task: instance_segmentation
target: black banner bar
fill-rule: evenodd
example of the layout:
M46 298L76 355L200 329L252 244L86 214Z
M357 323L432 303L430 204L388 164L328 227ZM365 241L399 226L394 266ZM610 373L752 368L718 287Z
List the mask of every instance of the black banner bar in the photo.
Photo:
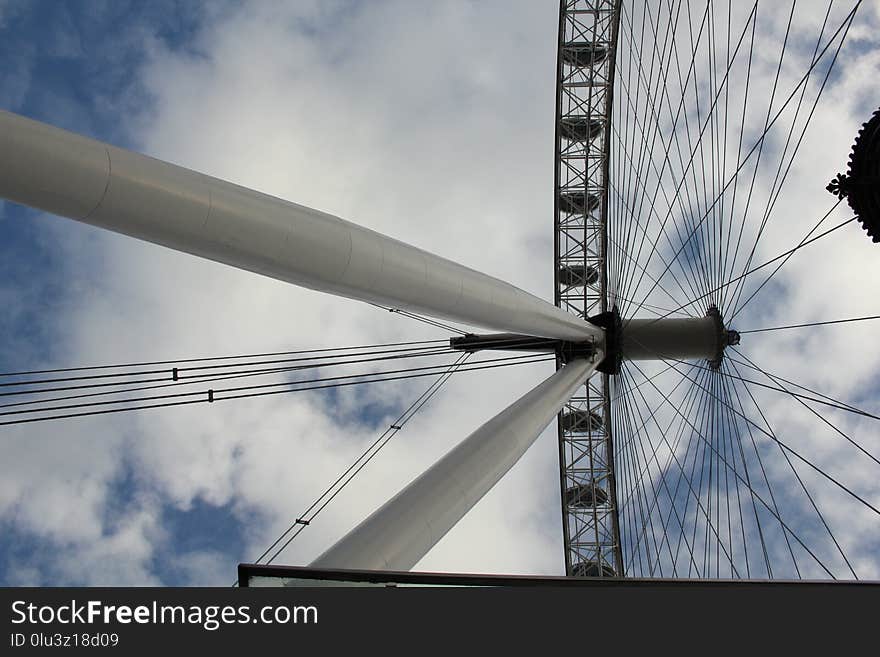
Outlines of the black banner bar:
M453 584L439 587L399 585L249 588L112 588L0 589L3 624L0 655L15 655L41 649L114 652L125 655L170 650L172 654L184 649L243 651L254 655L255 647L326 651L355 650L373 653L451 650L464 655L483 645L520 654L526 641L549 645L628 647L634 641L651 639L653 649L707 633L726 646L746 645L749 638L786 635L787 644L810 643L820 635L855 641L861 636L872 645L880 593L878 583L717 583L702 581L593 580L595 585L502 586Z

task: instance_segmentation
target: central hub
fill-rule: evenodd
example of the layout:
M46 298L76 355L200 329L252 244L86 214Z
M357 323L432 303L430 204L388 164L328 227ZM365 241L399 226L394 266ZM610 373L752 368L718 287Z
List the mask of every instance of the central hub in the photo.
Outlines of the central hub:
M616 309L612 311L589 321L606 328L608 360L616 365L615 371L619 371L619 363L624 360L666 360L679 361L706 360L713 370L720 367L726 347L739 344L740 334L726 328L719 310L713 305L708 308L705 317L694 318L620 319Z
M456 350L472 352L484 350L524 351L554 353L563 362L593 356L600 347L604 353L604 359L595 369L607 374L618 374L623 360L660 360L683 361L706 360L712 370L720 367L725 349L740 342L740 334L725 327L719 310L714 305L709 307L704 317L694 318L621 319L616 309L589 318L588 322L603 329L605 333L604 346L591 340L579 342L507 333L480 335L470 334L450 339L450 346Z

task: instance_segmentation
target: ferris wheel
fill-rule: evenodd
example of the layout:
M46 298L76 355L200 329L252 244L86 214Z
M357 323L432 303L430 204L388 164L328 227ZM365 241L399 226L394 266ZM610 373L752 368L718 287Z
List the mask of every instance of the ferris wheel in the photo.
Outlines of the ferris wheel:
M847 255L859 221L877 241L880 117L869 118L855 143L848 173L825 187L844 162L828 164L834 171L811 180L822 146L806 139L817 107L835 94L840 52L858 26L861 1L808 7L688 0L642 3L613 0L562 0L557 47L554 184L554 304L488 275L334 216L8 113L0 113L0 197L293 284L370 303L448 331L450 321L486 329L448 339L230 358L158 362L15 373L9 394L45 394L19 398L0 407L0 425L187 404L212 403L267 394L424 377L433 383L258 559L274 561L451 375L467 371L555 359L558 371L487 422L312 562L314 567L409 571L508 472L556 416L565 571L575 577L853 578L877 576L870 555L880 533L875 375L851 372L869 392L858 396L797 363L800 341L780 338L812 330L821 339L851 340L852 330L878 319L873 295L851 315L837 298L825 305L834 312L816 316L809 298L801 302L805 315L780 317L774 311L780 300L844 286ZM452 356L442 366L396 367L368 376L322 376L321 366ZM308 378L242 385L240 378L303 372Z
M877 513L876 490L861 497L840 470L810 458L800 437L822 435L867 467L878 462L870 439L877 429L839 417L863 411L778 375L756 355L753 343L773 333L851 320L785 321L762 329L784 291L767 289L795 252L852 221L854 212L871 235L876 235L877 207L875 164L878 114L865 125L852 149L851 170L862 182L850 187L849 206L825 201L823 211L800 212L796 220L778 218L799 205L785 201L785 194L803 194L803 180L795 183L805 137L861 3L764 7L756 3L692 3L562 2L560 9L556 168L557 304L606 328L606 337L621 343L619 360L605 365L603 379L593 378L582 396L568 404L559 421L566 559L569 574L748 578L859 577L841 539L840 507ZM673 354L685 344L655 343L633 333L643 327L669 326L672 333L701 321L716 328L703 353ZM788 226L790 245L766 256L757 256L774 219ZM831 509L816 501L827 487L837 488L839 508ZM773 394L787 396L797 409L768 413L767 405L780 408ZM859 427L861 443L845 427ZM695 334L685 341L696 350Z

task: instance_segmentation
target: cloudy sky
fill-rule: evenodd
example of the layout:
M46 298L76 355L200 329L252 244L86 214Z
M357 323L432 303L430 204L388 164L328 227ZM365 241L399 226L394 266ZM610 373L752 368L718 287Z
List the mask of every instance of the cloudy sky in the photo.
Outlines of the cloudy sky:
M553 128L557 14L556 2L332 2L248 3L0 2L0 107L346 218L504 279L552 300ZM418 381L353 389L337 397L308 393L2 428L0 447L0 581L8 585L230 584L238 562L253 560L428 383ZM336 299L6 203L0 206L0 363L3 371L304 349L448 337L444 332L354 301ZM289 548L278 562L304 565L461 439L553 371L546 363L456 376ZM563 571L555 427L551 427L506 478L417 566L422 570L559 574ZM844 164L857 128L876 107L878 5L865 2L841 54L847 63L832 76L754 260L760 263L794 246L833 203L823 186ZM854 223L791 260L764 294L768 300L738 317L742 329L877 314L872 274L876 251ZM876 413L880 352L869 322L847 328L745 341L742 352L775 372ZM811 448L878 504L877 472L828 446L824 431L790 399L767 396L764 409L794 444ZM859 519L842 527L862 576L880 577L877 558L878 518L862 508L835 516ZM780 85L788 93L809 63L825 4L798 10L792 29L802 40ZM756 48L755 85L766 94L775 71L768 48ZM766 46L785 30L786 10L760 15L759 32ZM851 436L876 444L877 424L834 416ZM764 117L757 108L749 123L759 133ZM769 180L757 183L767 202Z

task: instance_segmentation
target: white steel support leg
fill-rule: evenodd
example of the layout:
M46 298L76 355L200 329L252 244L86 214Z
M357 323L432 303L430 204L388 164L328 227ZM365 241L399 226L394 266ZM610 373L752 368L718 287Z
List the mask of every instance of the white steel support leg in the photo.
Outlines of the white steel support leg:
M529 335L576 341L593 340L600 345L604 332L541 299L503 281L334 216L0 110L0 197L178 250L299 285L355 299L382 304L483 327Z
M580 359L572 361L482 426L314 561L310 567L392 570L409 570L498 482L529 448L566 402L593 372L604 355L599 351L591 360Z

